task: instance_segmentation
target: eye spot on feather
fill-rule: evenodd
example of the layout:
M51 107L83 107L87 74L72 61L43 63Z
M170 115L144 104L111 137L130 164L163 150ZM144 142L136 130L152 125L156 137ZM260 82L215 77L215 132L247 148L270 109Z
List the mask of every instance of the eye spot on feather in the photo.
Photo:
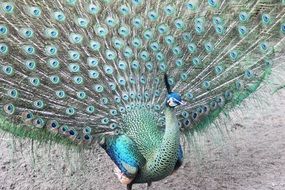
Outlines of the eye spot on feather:
M64 22L66 19L66 17L62 11L57 11L53 13L53 17L56 21L60 22Z
M51 75L53 76L50 76L50 82L51 80L52 84L56 84L56 85L60 83L60 79L59 76L55 75Z
M180 79L183 81L187 81L187 80L189 77L190 76L186 73L181 73L180 75Z
M74 76L73 79L73 83L77 85L82 85L84 82L84 78L81 76Z
M181 31L185 30L186 26L186 24L183 19L176 19L174 22L174 24L177 30Z
M194 121L197 121L198 120L198 116L199 116L197 112L192 112L191 116Z
M0 38L8 37L6 36L9 34L9 30L7 26L3 24L0 24Z
M70 50L69 52L68 50L69 59L72 61L79 61L81 56L79 52L75 50Z
M246 35L247 33L248 35L248 31L247 27L243 26L238 26L238 31L240 35L240 37L245 37Z
M60 61L59 63L58 59L54 58L49 58L51 59L48 59L47 63L49 67L49 68L54 69L58 69L60 66Z
M9 76L13 76L15 71L13 66L7 65L2 67L2 71L3 71L5 75Z
M242 22L247 22L249 20L250 16L247 12L240 12L239 16L239 20Z
M19 31L20 36L25 39L29 39L34 37L34 32L32 28L21 28Z
M76 93L77 97L82 100L86 99L87 97L87 95L85 91L80 91Z
M120 11L121 15L126 16L130 14L130 8L129 7L125 5L121 5L119 8L119 13Z
M230 59L234 62L235 61L238 59L239 55L238 51L236 50L231 50L229 54Z
M11 2L2 2L1 5L1 7L5 14L13 14L15 9L14 4Z
M45 104L44 105L44 101L42 100L37 100L33 102L34 107L37 109L43 109Z
M79 27L83 28L87 28L89 24L89 20L87 18L79 17L77 18L75 18L75 22Z
M217 102L215 101L211 101L210 104L210 108L211 110L215 110L217 107Z
M264 13L263 15L262 13L261 20L262 18L262 22L264 25L268 25L272 23L272 19L270 15L266 13Z
M101 11L101 7L99 5L95 4L89 4L87 7L87 12L92 15L96 15Z
M83 40L83 36L81 34L77 33L71 33L69 36L69 41L73 44L81 44Z
M40 7L27 7L25 11L26 11L26 12L30 17L39 18L41 17L42 11Z
M119 107L119 112L121 113L125 113L126 109L123 107Z
M228 90L224 93L225 100L226 99L227 100L231 100L233 96L233 95L232 91Z
M91 143L93 138L92 137L90 134L85 134L83 137L83 143L86 144L90 144Z
M60 99L62 99L66 97L66 95L65 91L61 90L59 90L55 92L56 96Z
M124 38L125 38L129 36L131 32L129 27L126 25L122 25L118 30L119 35Z
M261 52L262 53L267 53L269 50L269 46L267 42L262 42L259 44L259 48Z
M0 56L4 56L8 54L9 53L9 49L8 45L4 43L0 43Z
M158 14L156 11L152 10L147 13L147 14L150 21L156 21L157 20L159 15Z
M29 80L30 84L35 87L39 87L41 84L41 82L39 78L37 77L30 77Z
M66 125L62 125L59 130L61 134L66 135L68 133L69 129L70 128Z
M198 35L200 35L204 33L205 31L204 25L200 23L196 23L195 26L195 30Z
M78 134L78 132L74 129L70 129L67 133L69 137L71 140L75 140Z
M88 105L86 109L87 113L91 114L95 112L95 107L91 105L89 105L89 107Z
M16 107L11 103L4 105L3 108L4 112L9 115L11 115L15 113Z
M15 99L18 98L19 94L17 89L10 89L7 91L7 95L10 97Z
M149 61L150 59L150 55L148 51L142 51L139 55L142 60L145 61Z
M225 101L224 97L220 96L216 98L216 101L219 107L223 107L225 105Z
M189 119L184 119L183 122L183 127L187 127L191 126L191 120Z
M109 101L107 97L104 97L100 98L100 101L102 105L106 105L110 102Z
M33 125L37 128L43 128L45 124L45 121L41 118L37 118L33 121Z
M109 124L110 121L109 118L104 118L101 120L101 124L105 125Z
M89 42L89 48L90 46L91 50L96 52L100 50L101 49L101 45L98 41L92 40Z
M69 116L73 116L76 112L75 108L71 107L70 107L66 109L66 114Z
M34 118L34 116L32 112L22 112L21 114L21 118L24 122L25 124L29 125L33 124L31 122Z
M244 77L247 79L252 79L254 76L254 72L251 70L246 70L244 74Z
M211 86L211 82L207 80L202 83L202 87L207 90L209 90Z

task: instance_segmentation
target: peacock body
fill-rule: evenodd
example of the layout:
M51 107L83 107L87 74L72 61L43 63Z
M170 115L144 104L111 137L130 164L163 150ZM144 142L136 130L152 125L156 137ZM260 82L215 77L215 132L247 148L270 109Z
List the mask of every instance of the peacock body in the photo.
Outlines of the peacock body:
M190 142L192 134L208 126L223 113L233 108L258 89L275 67L274 61L284 54L285 20L285 1L281 0L207 0L178 1L166 0L151 1L141 0L86 0L34 0L28 1L12 0L0 0L0 129L17 136L45 142L49 141L88 148L93 148L97 142L104 148L117 167L116 172L121 182L128 185L129 190L134 183L149 183L160 180L170 175L182 165L183 153L180 140L183 136Z

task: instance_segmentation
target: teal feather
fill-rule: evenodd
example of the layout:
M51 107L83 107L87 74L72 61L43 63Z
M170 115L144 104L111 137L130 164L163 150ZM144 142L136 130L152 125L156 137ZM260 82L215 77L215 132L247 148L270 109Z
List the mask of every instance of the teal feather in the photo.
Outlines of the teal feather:
M172 174L181 164L183 157L180 139L191 139L194 133L208 127L224 113L232 109L257 90L278 65L274 60L285 52L284 44L285 34L285 12L284 1L274 0L249 1L243 0L173 1L169 0L156 2L140 0L115 1L111 0L90 1L76 0L40 1L0 0L0 129L16 136L47 142L52 141L91 149L98 143L103 147L120 170L121 174L128 178L127 182L129 190L133 183L151 183Z

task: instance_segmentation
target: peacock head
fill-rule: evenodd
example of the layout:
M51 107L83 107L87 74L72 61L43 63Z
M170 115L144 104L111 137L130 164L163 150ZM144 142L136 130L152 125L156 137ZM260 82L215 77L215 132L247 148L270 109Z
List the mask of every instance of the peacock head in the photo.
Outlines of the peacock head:
M175 92L170 92L167 97L166 100L166 105L171 108L175 108L175 107L180 105L184 105L184 102L182 100L181 95Z

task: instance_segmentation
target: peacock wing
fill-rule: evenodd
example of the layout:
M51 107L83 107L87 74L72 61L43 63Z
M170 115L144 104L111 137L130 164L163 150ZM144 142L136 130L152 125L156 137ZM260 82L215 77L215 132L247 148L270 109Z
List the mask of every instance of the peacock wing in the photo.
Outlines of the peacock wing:
M114 136L107 138L106 137L103 141L105 142L101 142L101 146L105 149L106 152L110 157L119 169L121 173L122 173L126 176L131 179L134 179L137 174L141 168L145 165L146 161L142 154L140 152L135 142L125 135L120 135L118 136Z

